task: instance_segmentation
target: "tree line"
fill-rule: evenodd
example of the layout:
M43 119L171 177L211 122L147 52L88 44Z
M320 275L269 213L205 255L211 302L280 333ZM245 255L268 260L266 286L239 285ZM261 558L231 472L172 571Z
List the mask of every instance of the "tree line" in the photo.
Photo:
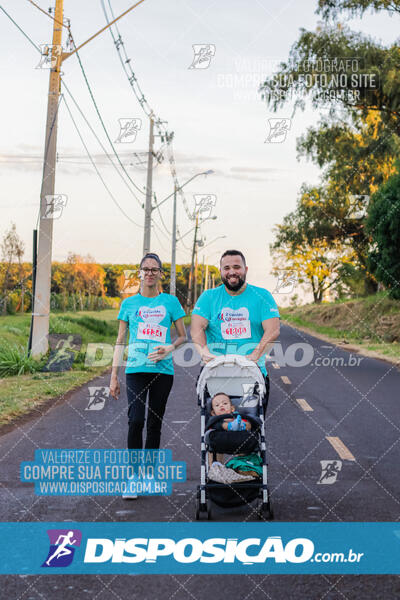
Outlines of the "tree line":
M97 263L91 255L83 256L70 252L65 262L53 262L51 272L51 291L50 306L51 310L67 311L90 310L100 310L106 308L117 308L122 298L136 292L140 284L138 263L127 264ZM4 235L1 243L0 282L0 315L13 314L21 312L30 312L32 308L32 263L23 261L25 250L24 245L17 233L15 223ZM220 284L219 271L215 266L197 265L197 295L206 287ZM186 302L190 270L190 264L176 265L176 294L183 306ZM162 282L163 291L170 292L170 263L163 264L164 276Z

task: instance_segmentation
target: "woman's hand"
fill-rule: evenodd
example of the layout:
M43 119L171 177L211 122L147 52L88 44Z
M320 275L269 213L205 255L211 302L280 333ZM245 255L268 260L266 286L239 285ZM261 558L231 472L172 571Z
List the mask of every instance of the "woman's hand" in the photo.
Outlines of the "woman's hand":
M111 376L110 385L110 393L117 401L120 394L120 386L118 378L115 374Z
M174 350L174 348L173 344L169 344L171 345L159 346L154 347L152 352L148 354L148 359L153 362L156 363L165 358L167 354L168 354Z

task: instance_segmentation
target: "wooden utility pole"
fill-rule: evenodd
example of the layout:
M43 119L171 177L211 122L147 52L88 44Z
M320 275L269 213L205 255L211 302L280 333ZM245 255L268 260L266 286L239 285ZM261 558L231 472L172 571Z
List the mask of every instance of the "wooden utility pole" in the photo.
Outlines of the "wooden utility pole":
M171 261L170 284L170 295L176 295L176 236L177 198L177 189L175 183L174 188L173 213L172 234L172 246Z
M61 70L62 63L81 48L143 2L145 0L139 0L115 19L70 52L62 52L62 28L66 27L63 23L63 0L55 0L52 48L48 50L48 57L52 61L50 70L46 128L43 173L40 200L40 215L37 257L37 270L34 285L35 290L31 323L31 352L33 356L39 356L48 351L48 341L50 310L51 271L52 252L53 216L56 205L56 200L54 196L55 182L56 152L58 113L60 96Z
M52 46L51 53L51 60L55 62L50 70L46 127L43 174L40 198L40 218L38 242L37 265L34 304L34 311L32 315L32 355L37 356L47 352L48 346L49 319L50 315L50 298L52 247L55 178L58 112L60 92L60 71L62 56L63 0L56 0L55 5Z
M191 309L192 305L193 291L194 269L195 257L197 246L197 235L199 220L199 216L197 212L196 216L195 229L191 261L191 265L189 277L189 282L187 300L187 313L189 313Z

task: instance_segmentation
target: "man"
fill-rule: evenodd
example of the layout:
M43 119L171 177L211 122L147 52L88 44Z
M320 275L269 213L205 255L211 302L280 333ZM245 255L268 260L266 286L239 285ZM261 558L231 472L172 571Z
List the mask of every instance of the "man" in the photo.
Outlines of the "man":
M269 344L278 337L280 328L278 308L270 292L262 288L246 283L246 277L248 270L244 255L239 250L227 250L222 256L220 262L220 272L223 285L206 291L199 298L192 312L191 332L192 339L205 363L222 354L241 354L258 364L264 376L266 384L266 400L264 408L265 413L269 395L269 380L265 364L265 355Z

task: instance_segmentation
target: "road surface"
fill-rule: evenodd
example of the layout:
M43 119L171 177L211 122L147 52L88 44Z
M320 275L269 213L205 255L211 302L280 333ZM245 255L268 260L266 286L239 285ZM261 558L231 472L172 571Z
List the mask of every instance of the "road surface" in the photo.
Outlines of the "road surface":
M287 326L282 326L280 342L269 365L271 393L266 422L269 459L269 478L276 521L394 521L400 518L399 481L400 373L395 367L385 362L353 355L316 338ZM127 502L118 497L35 497L33 485L19 482L20 461L33 460L35 448L124 448L126 439L126 397L124 389L118 402L108 398L102 410L86 410L89 400L88 386L108 385L108 376L99 377L38 418L33 418L0 438L1 483L0 490L0 511L2 521L163 521L194 521L196 487L200 473L199 442L200 421L194 388L199 365L190 367L178 367L163 426L162 447L173 449L174 459L187 461L187 482L175 486L172 497L142 497L135 501ZM388 600L400 597L400 579L394 576L286 575L248 576L168 575L146 576L106 575L18 576L1 576L1 598L80 600L86 598L125 600L159 598L170 600L191 599L278 600L290 598L331 600L384 598ZM253 507L242 507L229 511L213 508L214 521L254 521L258 518ZM317 483L322 478L321 460L342 466L334 484Z

